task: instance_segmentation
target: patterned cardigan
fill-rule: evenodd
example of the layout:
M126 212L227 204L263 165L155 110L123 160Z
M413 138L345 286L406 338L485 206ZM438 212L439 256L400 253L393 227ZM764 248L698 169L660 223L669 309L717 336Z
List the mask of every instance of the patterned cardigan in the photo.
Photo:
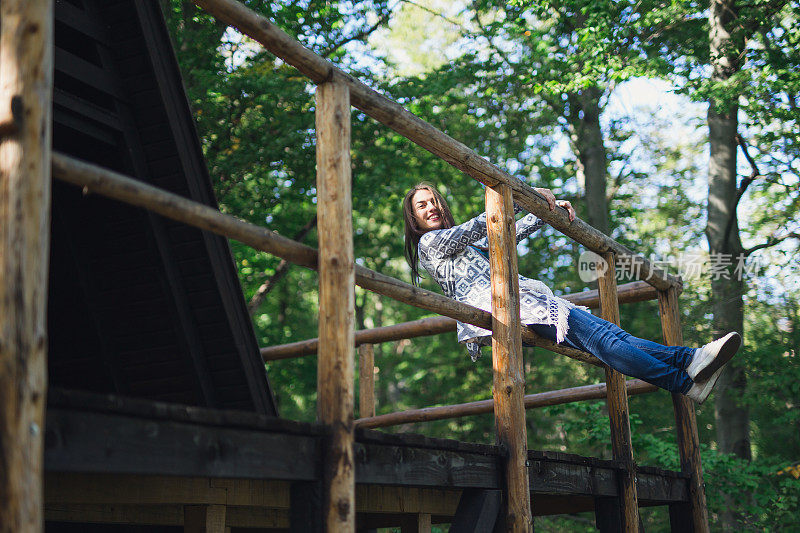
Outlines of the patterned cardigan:
M487 246L486 214L482 213L467 222L448 229L432 230L422 235L418 245L420 262L425 269L442 288L445 295L458 301L491 312L491 290L489 261L475 246ZM525 324L544 324L556 326L557 342L562 342L568 330L567 315L575 305L553 295L552 291L541 282L519 275L521 320ZM480 356L480 347L491 343L491 332L473 325L457 322L458 341L466 344L470 355L475 362ZM520 242L545 225L544 221L530 213L516 221L516 242ZM515 204L515 214L522 210Z

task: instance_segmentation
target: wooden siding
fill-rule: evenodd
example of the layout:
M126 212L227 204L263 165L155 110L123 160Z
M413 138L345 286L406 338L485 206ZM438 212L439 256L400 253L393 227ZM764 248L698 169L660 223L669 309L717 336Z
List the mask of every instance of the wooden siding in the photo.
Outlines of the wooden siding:
M108 200L83 195L76 188L55 182L53 192L53 223L48 326L50 330L50 382L57 386L200 406L248 410L275 415L275 407L226 240ZM211 206L216 204L174 57L157 3L132 0L56 0L54 127L54 149L128 174Z

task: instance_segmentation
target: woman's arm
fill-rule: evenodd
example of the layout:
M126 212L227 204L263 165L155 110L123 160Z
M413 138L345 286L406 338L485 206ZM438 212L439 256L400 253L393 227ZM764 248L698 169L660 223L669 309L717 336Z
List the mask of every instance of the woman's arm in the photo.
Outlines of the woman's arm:
M438 257L446 257L463 251L468 246L487 236L486 213L481 214L460 225L447 229L429 231L422 236L419 243L420 251Z

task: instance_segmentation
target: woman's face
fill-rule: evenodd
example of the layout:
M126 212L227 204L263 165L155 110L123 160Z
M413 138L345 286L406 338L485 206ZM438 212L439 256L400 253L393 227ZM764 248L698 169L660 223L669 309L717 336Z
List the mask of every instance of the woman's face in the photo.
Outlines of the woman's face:
M437 205L433 193L427 189L420 189L412 196L411 203L418 227L423 231L428 231L443 228L443 223L442 215Z

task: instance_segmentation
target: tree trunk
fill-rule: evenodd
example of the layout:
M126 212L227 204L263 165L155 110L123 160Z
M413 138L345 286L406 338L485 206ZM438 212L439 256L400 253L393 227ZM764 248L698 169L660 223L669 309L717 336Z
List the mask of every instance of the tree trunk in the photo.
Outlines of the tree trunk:
M599 120L601 112L600 103L601 90L597 87L590 87L578 93L572 93L569 97L569 121L572 127L571 137L577 153L579 174L583 179L583 185L585 193L586 215L588 223L605 234L609 235L608 204L606 194L607 156Z
M736 99L734 95L730 102L710 101L708 116L710 152L708 188L708 220L706 232L711 256L711 264L719 266L727 262L734 264L742 250L736 213L737 189L736 158L737 143L735 139L738 124ZM719 450L724 453L734 453L745 459L751 459L749 436L749 413L747 408L738 404L746 385L746 379L741 359L734 359L718 382L715 398L716 424ZM736 15L736 8L732 0L711 2L710 31L711 60L713 68L712 81L723 82L740 70L739 57L744 44L742 39L731 34ZM717 279L712 279L712 292L713 326L715 337L733 330L743 332L743 301L744 283L734 274L732 265Z
M730 95L727 101L712 98L709 103L708 117L710 154L708 184L708 218L706 232L709 245L711 266L719 267L728 263L732 265L717 274L712 272L711 287L712 291L713 333L715 338L729 331L743 332L743 301L744 283L733 273L733 266L742 249L736 212L737 196L737 174L736 169L738 116L737 95ZM747 460L751 458L749 434L749 409L740 403L746 389L746 377L741 357L732 362L722 374L716 386L714 401L718 450L723 453L732 453ZM709 28L712 82L723 83L741 69L740 53L744 45L740 30L736 36L733 32L737 14L734 0L713 0L710 5ZM722 519L723 529L735 529L737 520L735 501L728 497ZM741 494L736 499L741 502Z

